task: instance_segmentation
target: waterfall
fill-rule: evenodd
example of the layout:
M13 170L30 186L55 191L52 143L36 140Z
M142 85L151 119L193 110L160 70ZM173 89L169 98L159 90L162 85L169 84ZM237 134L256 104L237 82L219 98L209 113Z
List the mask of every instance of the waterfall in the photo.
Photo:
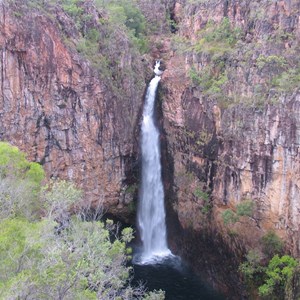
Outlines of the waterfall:
M163 71L159 70L160 64L157 60L154 70L155 76L151 81L147 90L143 114L143 119L141 131L142 137L141 143L142 157L142 174L140 198L138 214L138 222L143 246L141 258L141 263L146 263L171 254L170 250L168 249L167 242L165 218L164 195L161 173L160 148L159 132L155 124L154 111L154 107L157 88Z

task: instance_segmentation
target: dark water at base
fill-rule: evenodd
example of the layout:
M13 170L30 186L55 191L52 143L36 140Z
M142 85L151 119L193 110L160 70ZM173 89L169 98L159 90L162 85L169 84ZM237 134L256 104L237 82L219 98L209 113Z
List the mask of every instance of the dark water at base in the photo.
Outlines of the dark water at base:
M133 265L134 271L134 279L133 284L138 284L138 282L143 282L149 291L161 289L165 291L166 295L165 300L224 300L225 298L207 286L186 266L181 262L179 258L174 257L154 264L141 265L137 264Z

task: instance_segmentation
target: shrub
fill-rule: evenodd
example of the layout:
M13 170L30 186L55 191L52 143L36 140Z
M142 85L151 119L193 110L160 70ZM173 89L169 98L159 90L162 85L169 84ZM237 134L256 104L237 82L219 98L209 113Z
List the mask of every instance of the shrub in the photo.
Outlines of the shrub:
M28 161L23 153L16 148L5 142L0 142L0 220L3 219L15 216L22 217L29 219L35 218L41 206L39 199L40 184L44 177L44 171L38 163Z
M197 42L193 47L193 50L198 53L206 53L212 56L213 60L215 60L223 56L227 53L230 53L234 47L234 46L241 35L241 30L238 28L232 28L229 20L226 16L219 24L215 24L212 20L208 22L205 28L198 33L200 38Z
M61 223L68 221L70 214L71 209L75 207L81 199L82 195L81 191L77 189L73 183L62 180L53 180L43 188L42 191L42 197L45 209L47 211L47 215L52 218Z
M203 192L200 188L196 188L195 192L194 193L197 198L200 198L204 200L204 201L208 201L209 199L209 194L205 192Z
M281 56L272 55L268 56L260 55L257 59L257 65L259 69L268 68L268 70L277 71L280 69L285 69L283 68L287 67L287 62L285 58Z
M280 254L282 252L283 248L283 243L281 239L277 236L275 232L271 231L270 231L264 235L261 240L263 248L264 253L270 258L276 254Z
M81 0L62 0L62 6L65 11L71 16L75 18L82 14L83 13L83 9L82 8L78 6L80 4Z
M275 255L270 261L266 269L266 277L264 281L264 284L259 287L259 292L260 296L272 296L272 299L284 299L284 290L286 285L291 278L295 269L299 263L293 258L291 256L285 255L281 257Z
M239 217L230 209L226 209L222 214L223 221L225 225L232 224L236 223L239 219Z
M236 223L240 218L238 217L245 216L252 217L254 212L254 202L251 200L244 200L236 206L237 211L236 213L230 209L225 210L222 215L223 220L225 225L232 224Z
M264 270L264 268L261 264L262 258L262 254L257 250L251 250L247 253L246 257L246 261L239 266L239 271L242 273L248 284L252 285L254 283L258 283L260 284Z
M300 81L300 67L295 67L297 68L290 68L286 71L283 72L278 75L273 77L271 83L272 87L277 88L275 89L279 92L287 92L296 88L298 85Z
M13 146L8 143L4 142L0 142L0 176L5 177L9 175L14 176L20 179L26 179L28 180L37 186L39 186L45 175L43 168L37 163L33 162L29 162L26 158L25 154L18 149L18 148Z
M245 200L243 201L237 205L237 215L240 216L246 216L251 217L253 216L254 208L254 202L251 200Z
M194 195L198 198L202 200L203 205L201 209L201 212L206 215L207 214L211 211L211 203L209 201L209 194L203 191L199 188L196 188L194 192Z
M222 90L225 86L228 81L227 75L224 69L218 65L214 65L212 66L208 66L199 71L199 72L193 67L190 69L188 75L194 85L200 87L204 95L214 98L218 99L224 96Z
M83 222L73 219L66 230L61 231L59 235L55 234L55 222L47 221L34 223L13 219L1 223L0 230L0 287L1 299L119 299L142 299L143 290L139 288L134 288L127 284L130 274L130 267L126 266L127 257L126 250L126 243L132 239L132 229L124 229L121 237L111 241L109 232L101 222ZM156 298L154 293L148 295L146 299L163 299L163 293L160 291L161 298Z

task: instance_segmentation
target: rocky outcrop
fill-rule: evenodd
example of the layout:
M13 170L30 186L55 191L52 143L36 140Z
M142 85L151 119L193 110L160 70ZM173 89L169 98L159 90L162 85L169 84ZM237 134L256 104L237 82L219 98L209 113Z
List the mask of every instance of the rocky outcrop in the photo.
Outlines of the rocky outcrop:
M135 136L145 85L143 80L144 68L131 43L121 31L115 30L111 43L115 43L107 53L100 52L96 67L76 51L75 46L80 38L80 34L73 20L57 5L47 14L39 8L29 7L17 2L18 7L2 3L0 9L0 53L1 57L0 88L0 139L8 141L27 153L29 159L40 162L44 167L49 178L58 177L75 181L85 192L85 201L96 204L103 203L106 209L117 214L128 213L132 207L132 195L125 192L135 181L137 142ZM106 42L104 39L109 33L99 12L86 1L84 9L88 11L89 21L100 33L99 49L103 48ZM105 54L111 63L108 68L102 59ZM114 69L115 73L106 71Z
M285 250L296 257L300 257L300 238L299 151L300 132L299 114L300 96L298 84L293 84L294 77L291 73L299 74L299 52L300 30L298 1L215 1L204 2L176 1L173 18L178 22L179 32L173 39L162 81L162 92L163 125L166 135L166 157L172 157L173 186L169 192L167 205L177 214L182 235L179 242L173 244L173 248L187 257L200 269L208 263L210 254L214 252L226 259L226 265L230 265L236 270L227 276L228 286L235 290L233 274L237 274L236 268L246 252L252 249L262 250L261 237L270 231L275 231L285 242ZM237 222L224 223L224 211L229 209L235 214L238 205L245 200L251 201L254 207L250 216L240 216ZM200 258L195 253L202 252L204 243L211 243L210 250ZM216 272L212 271L210 276L217 282Z

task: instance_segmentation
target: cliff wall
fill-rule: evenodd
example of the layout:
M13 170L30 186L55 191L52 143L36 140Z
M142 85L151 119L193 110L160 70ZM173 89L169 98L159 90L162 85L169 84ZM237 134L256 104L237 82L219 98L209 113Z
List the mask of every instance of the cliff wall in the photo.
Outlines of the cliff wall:
M106 15L94 7L92 1L86 1L81 10L81 16L88 16L87 21L79 26L61 7L42 4L44 10L34 2L25 4L21 1L16 1L9 4L1 3L0 10L0 139L9 141L27 153L29 159L39 162L43 165L49 178L59 177L74 181L85 190L85 201L94 205L101 203L111 212L124 214L129 212L133 195L126 194L126 190L135 180L137 142L135 136L145 85L144 79L145 69L137 52L122 29L116 27L113 33L106 23ZM86 45L82 32L83 28L89 33L98 32L97 41ZM85 59L92 47L96 47L95 54L97 59ZM79 45L86 51L79 53Z
M300 132L299 111L300 106L299 75L300 5L298 1L217 1L177 1L174 6L173 18L177 25L177 33L165 44L170 46L170 51L165 58L167 62L162 82L162 90L163 126L166 133L167 155L173 158L174 184L168 204L177 214L181 228L184 233L182 239L191 232L200 239L214 240L215 249L219 247L218 240L234 256L242 260L245 253L251 249L262 250L262 237L269 232L276 232L285 242L286 251L297 257L300 257L300 238L299 151ZM249 215L243 215L236 220L226 220L226 211L230 210L236 217L238 204L251 203L253 209ZM196 252L201 246L195 242L190 244L190 249L182 251L189 257L188 252ZM199 265L205 263L205 257L199 259Z

